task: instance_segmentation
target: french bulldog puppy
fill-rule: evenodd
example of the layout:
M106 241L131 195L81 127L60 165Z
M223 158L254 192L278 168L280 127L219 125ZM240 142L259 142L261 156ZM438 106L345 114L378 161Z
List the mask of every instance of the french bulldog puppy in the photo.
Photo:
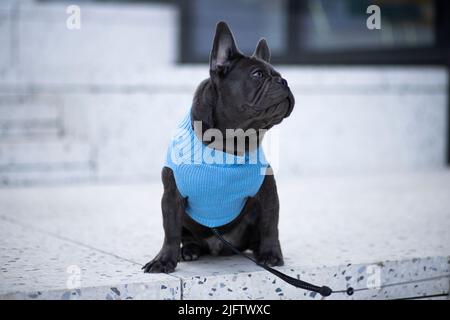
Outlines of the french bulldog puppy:
M247 192L239 184L246 176L238 165L225 168L224 178L213 179L200 171L184 179L177 170L182 167L167 165L162 170L162 179L164 190L161 203L165 236L162 248L155 258L143 267L144 272L159 273L169 273L174 271L178 261L193 261L206 254L217 255L233 254L211 231L211 227L215 227L225 239L241 251L252 250L258 262L270 266L280 266L284 263L278 235L279 203L276 184L269 165L256 190ZM213 148L228 155L241 157L258 149L263 138L264 132L290 115L294 106L294 98L285 80L270 64L270 51L265 39L260 40L252 56L246 56L238 50L231 31L225 22L219 22L216 27L216 31L210 56L210 78L201 82L195 93L189 116L189 130L194 130L194 124L200 122L201 129L195 129L195 136L207 148ZM227 199L227 195L234 192L245 196L242 202L242 208L232 220L224 224L210 223L199 223L194 214L189 211L190 201L207 201L211 199ZM235 137L227 138L226 129L241 129L245 132L255 129L252 134L256 136L257 144L235 145ZM222 133L223 141L203 141L203 134L209 129L216 129ZM199 189L208 188L207 196L190 195L188 190L198 191L197 188L184 187L187 183L197 183ZM213 211L222 207L226 200L213 203ZM207 164L202 166L197 166L195 170L215 169ZM230 177L232 183L222 183ZM196 180L198 174L203 180ZM214 185L220 179L218 188Z

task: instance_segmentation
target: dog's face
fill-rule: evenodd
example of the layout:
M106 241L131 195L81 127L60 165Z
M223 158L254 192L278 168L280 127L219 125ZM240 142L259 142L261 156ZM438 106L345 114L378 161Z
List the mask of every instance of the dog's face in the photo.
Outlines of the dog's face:
M270 64L270 52L267 42L263 39L258 42L255 52L252 56L245 56L238 49L232 34L226 23L220 21L217 25L216 32L210 58L210 76L216 90L217 100L214 117L215 127L219 129L240 128L244 130L251 129L269 129L273 126L280 123L284 118L289 116L294 106L294 98L285 80Z

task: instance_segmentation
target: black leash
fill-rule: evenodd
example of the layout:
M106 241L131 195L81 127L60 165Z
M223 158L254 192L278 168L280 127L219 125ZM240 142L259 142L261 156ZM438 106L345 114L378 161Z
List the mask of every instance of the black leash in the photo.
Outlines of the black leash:
M259 263L254 259L248 255L240 251L236 248L230 243L222 237L216 228L211 228L214 234L228 247L234 252L248 259L264 269L278 277L284 281L296 287L318 293L325 297L330 295L333 293L346 293L351 296L354 292L354 289L350 287L346 290L334 291L330 288L326 286L320 287L298 279L289 276L277 270L265 265Z

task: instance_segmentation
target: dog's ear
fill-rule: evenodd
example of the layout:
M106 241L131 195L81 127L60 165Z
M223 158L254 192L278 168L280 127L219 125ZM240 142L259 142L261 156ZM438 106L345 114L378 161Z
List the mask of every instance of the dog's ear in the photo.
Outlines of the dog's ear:
M253 52L253 57L255 57L265 61L268 63L270 62L271 53L266 40L263 38L261 39L260 39L258 43L254 53Z
M235 42L233 35L231 31L226 23L221 21L216 24L216 31L213 43L213 47L210 56L210 72L216 72L220 74L225 74L229 68L233 59L237 58L240 54Z

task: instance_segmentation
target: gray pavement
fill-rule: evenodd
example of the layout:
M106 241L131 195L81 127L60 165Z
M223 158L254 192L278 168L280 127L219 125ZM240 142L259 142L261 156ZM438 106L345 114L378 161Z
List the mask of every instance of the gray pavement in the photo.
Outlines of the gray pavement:
M0 189L0 299L7 299L218 299L321 299L319 295L291 287L241 257L202 257L199 261L179 263L175 274L143 274L139 268L159 251L163 238L160 205L162 187L159 183L118 185L83 185L9 188ZM336 290L344 290L350 286L356 289L355 295L349 297L342 293L333 294L329 299L376 299L433 296L444 298L449 293L450 269L450 170L409 174L386 174L375 176L339 176L291 178L279 181L279 192L281 200L280 235L286 265L280 270L306 281L328 285Z

